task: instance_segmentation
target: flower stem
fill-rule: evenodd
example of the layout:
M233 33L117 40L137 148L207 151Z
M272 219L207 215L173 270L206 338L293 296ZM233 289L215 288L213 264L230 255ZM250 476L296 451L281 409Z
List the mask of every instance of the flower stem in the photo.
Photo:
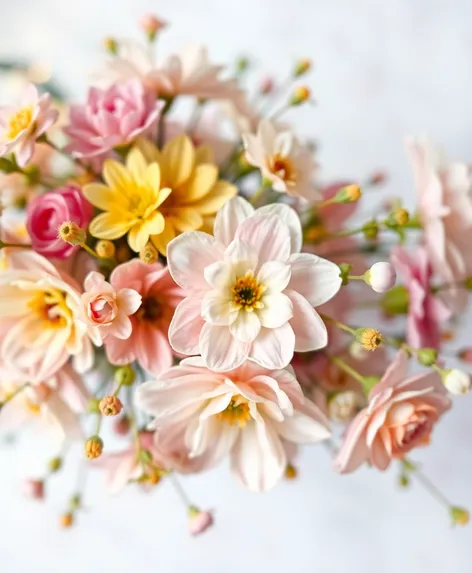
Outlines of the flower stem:
M188 496L182 486L180 482L177 478L174 472L169 473L169 477L174 488L179 497L182 501L186 508L192 507L193 505L190 500Z
M350 366L342 359L338 357L334 356L328 356L331 362L336 365L353 378L364 386L364 381L365 381L364 377L358 372Z
M331 323L335 325L340 329L345 331L355 336L356 334L356 329L349 326L331 317L326 315L323 313L319 313L322 319L326 322L327 322Z

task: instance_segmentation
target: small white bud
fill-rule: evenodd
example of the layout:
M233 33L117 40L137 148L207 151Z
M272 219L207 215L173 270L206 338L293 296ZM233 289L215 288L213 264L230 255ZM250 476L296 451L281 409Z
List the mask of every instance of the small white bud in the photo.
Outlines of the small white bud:
M351 421L358 412L364 405L362 395L357 392L348 390L336 393L328 399L328 412L329 418L335 422L345 423Z
M396 272L392 264L385 262L376 262L364 275L364 281L371 286L374 291L378 293L384 293L390 290L395 285L396 279Z
M471 385L471 379L469 374L461 370L457 369L452 369L445 372L443 378L443 382L447 390L451 393L457 395L463 395L469 392Z

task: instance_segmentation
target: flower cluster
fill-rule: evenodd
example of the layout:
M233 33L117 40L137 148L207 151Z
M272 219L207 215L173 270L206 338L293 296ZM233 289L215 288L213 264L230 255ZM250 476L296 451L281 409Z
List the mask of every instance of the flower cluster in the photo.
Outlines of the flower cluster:
M240 60L232 77L210 61L205 47L193 47L155 62L150 49L167 24L152 14L139 21L149 46L107 38L107 58L84 102L69 106L67 123L58 123L57 101L29 84L17 104L0 108L1 225L0 230L0 428L13 429L31 421L50 426L62 446L65 441L81 441L86 467L103 471L112 493L134 483L147 491L167 479L182 493L177 474L207 471L227 457L236 480L250 491L265 492L282 480L295 478L298 446L326 441L334 454L333 469L346 474L366 463L382 471L396 461L403 486L420 473L409 453L429 444L435 426L452 406L450 394L462 395L470 389L470 374L447 363L441 352L464 313L472 285L472 176L466 164L448 163L428 142L411 138L406 142L418 196L417 211L412 215L399 203L388 201L365 221L355 212L365 188L383 183L383 173L375 173L362 184L351 180L321 181L313 145L299 137L281 116L311 101L310 89L300 83L311 67L308 59L297 62L283 88L266 78L251 97L239 85L249 61ZM25 482L24 493L38 500L46 497L48 476L61 470L63 454L49 460L44 473ZM213 514L187 502L189 533L197 535L213 524ZM65 528L73 524L82 506L83 491L74 491L60 522ZM116 452L101 426L108 423L127 444ZM464 508L447 504L453 522L465 525L469 515ZM68 172L55 173L51 166L58 155L67 157ZM353 312L367 305L374 309L368 325ZM188 119L177 103L186 97L194 107ZM456 359L471 363L472 349L461 349ZM422 370L408 374L415 363Z

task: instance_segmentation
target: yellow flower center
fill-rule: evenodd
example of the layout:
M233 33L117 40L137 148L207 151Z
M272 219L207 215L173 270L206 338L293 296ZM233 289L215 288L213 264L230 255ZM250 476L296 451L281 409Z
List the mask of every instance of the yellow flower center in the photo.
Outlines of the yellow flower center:
M251 417L249 407L247 402L242 396L238 396L232 399L226 409L216 415L218 420L232 425L237 424L241 428L243 428Z
M26 400L25 398L25 403L26 407L31 414L34 415L39 415L41 412L41 406L38 404L27 398Z
M295 184L296 178L296 172L289 158L286 157L279 154L277 154L270 158L269 164L269 168L272 173L277 176L285 182L289 184Z
M22 131L26 129L31 125L33 116L33 106L29 106L19 110L10 117L8 127L7 138L12 140L16 138Z
M255 309L263 308L263 304L261 300L263 294L267 288L264 284L259 284L252 271L247 271L243 277L238 277L232 289L233 297L233 304L235 308L244 310L251 312Z
M71 321L72 315L70 308L67 306L64 292L56 289L37 292L29 302L29 306L34 313L42 320L45 327L58 329L63 328Z

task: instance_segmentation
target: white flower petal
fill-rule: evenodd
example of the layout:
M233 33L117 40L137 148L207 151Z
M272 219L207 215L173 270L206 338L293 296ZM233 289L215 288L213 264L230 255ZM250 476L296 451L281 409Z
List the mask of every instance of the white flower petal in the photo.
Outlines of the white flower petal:
M266 328L277 328L288 322L293 317L292 302L287 295L280 293L264 296L262 300L264 307L257 311L262 326Z
M275 216L284 222L289 229L290 235L291 253L299 253L302 246L302 228L300 219L295 210L287 205L279 204L273 204L263 206L256 210L255 214L266 216Z
M258 335L261 329L261 322L256 312L250 312L243 309L238 312L236 320L230 325L230 332L235 338L244 343L251 343Z
M246 343L242 343L232 336L228 327L214 326L206 322L201 330L199 343L200 351L207 367L216 372L228 371L236 368L242 364L246 359L248 355L250 345Z
M267 293L275 293L283 291L287 286L290 280L291 274L291 266L280 261L269 261L262 265L257 275L257 279L259 283L265 285L268 289Z
M275 216L264 216L256 214L245 221L239 226L235 236L235 240L243 241L255 250L258 255L260 265L267 261L272 261L276 260L286 262L290 255L290 236L288 226L281 220Z
M275 423L276 428L281 437L288 441L302 444L318 442L329 438L331 433L323 424L304 413L298 412L294 412L293 416L285 418L283 422L279 423Z
M262 328L259 334L252 344L249 356L257 363L265 368L272 370L283 368L288 365L293 357L295 342L295 335L289 323L285 323L283 326L273 329Z
M204 277L208 284L213 288L220 291L230 288L234 283L236 278L232 266L226 262L222 261L218 261L208 266L204 269Z
M190 355L199 353L199 340L200 332L204 324L204 321L201 316L202 299L198 298L188 297L179 303L174 313L169 329L168 335L170 344L174 350L181 353Z
M226 298L216 291L209 291L203 298L201 309L201 316L208 323L219 326L228 326L237 320L239 310L234 310L231 299Z
M237 229L239 225L254 213L254 209L249 202L241 197L233 197L230 201L226 202L217 214L214 224L214 238L220 243L225 246L229 245L234 238Z
M335 264L325 259L312 254L304 253L291 255L289 262L291 265L291 279L289 284L289 288L297 292L309 301L312 306L318 306L323 304L332 298L339 290L342 284L339 267Z
M246 242L239 240L234 240L229 245L225 251L224 257L226 261L237 267L233 270L237 275L243 270L252 270L257 266L258 260L258 256L256 250Z
M303 352L315 350L325 347L328 343L327 330L325 325L321 318L306 299L298 293L287 289L286 293L292 302L293 316L290 322L295 334L295 351L299 352Z

